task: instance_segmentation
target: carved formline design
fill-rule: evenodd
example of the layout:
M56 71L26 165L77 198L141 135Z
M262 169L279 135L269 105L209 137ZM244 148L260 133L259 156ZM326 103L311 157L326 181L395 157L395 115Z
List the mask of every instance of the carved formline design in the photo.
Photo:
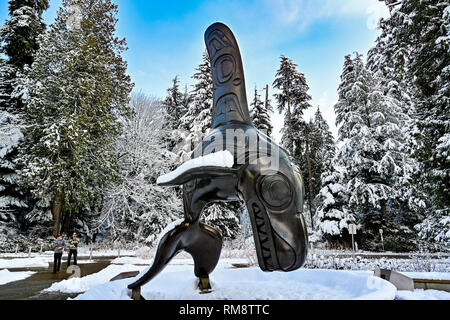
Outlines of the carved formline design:
M271 271L275 269L273 265L272 254L271 255L270 244L269 237L272 238L270 227L267 228L261 208L254 202L252 205L253 215L254 213L255 225L257 230L262 259L265 266L267 270Z
M233 123L251 124L245 93L245 84L242 63L238 46L236 40L230 30L225 26L221 24L215 24L205 35L205 40L210 57L214 88L213 129L223 125Z

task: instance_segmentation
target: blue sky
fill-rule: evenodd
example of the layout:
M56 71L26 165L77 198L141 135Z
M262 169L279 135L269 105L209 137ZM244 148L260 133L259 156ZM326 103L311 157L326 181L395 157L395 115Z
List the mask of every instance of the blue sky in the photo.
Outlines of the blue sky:
M124 56L128 63L130 73L135 84L135 89L163 98L172 80L177 74L182 84L192 85L191 77L201 60L204 49L203 36L204 32L209 25L217 21L227 24L233 31L240 45L245 72L248 100L252 98L255 85L260 89L273 83L275 73L279 66L279 58L282 53L298 64L298 70L304 73L310 88L314 107L305 114L307 119L320 107L335 134L333 105L337 100L337 89L345 55L357 51L364 54L372 47L379 32L376 28L376 22L380 17L389 15L383 3L378 0L262 0L258 1L216 0L212 1L200 0L181 1L167 0L163 1L151 0L114 0L119 6L118 35L127 39L129 49ZM52 23L61 0L50 0L50 8L45 14L46 23ZM282 126L282 115L274 114L271 119L277 132ZM4 22L7 17L7 0L3 0L0 10L0 21ZM270 95L275 92L271 88Z

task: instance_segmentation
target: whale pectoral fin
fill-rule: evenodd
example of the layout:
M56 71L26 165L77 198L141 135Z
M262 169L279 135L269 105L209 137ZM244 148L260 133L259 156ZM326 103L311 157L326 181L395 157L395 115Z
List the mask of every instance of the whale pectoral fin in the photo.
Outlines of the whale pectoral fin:
M199 167L188 170L178 175L168 176L164 176L157 180L157 185L167 187L179 186L184 184L192 180L199 178L211 178L225 176L237 176L237 170L232 168L220 167L213 167L210 166L206 167Z

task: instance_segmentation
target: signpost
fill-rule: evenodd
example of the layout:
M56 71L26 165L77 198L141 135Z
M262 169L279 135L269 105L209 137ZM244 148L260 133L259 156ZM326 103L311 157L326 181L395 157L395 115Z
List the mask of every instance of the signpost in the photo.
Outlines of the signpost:
M348 227L349 234L353 235L352 236L352 246L353 258L354 260L355 247L354 236L356 233L356 225L354 224L349 224Z

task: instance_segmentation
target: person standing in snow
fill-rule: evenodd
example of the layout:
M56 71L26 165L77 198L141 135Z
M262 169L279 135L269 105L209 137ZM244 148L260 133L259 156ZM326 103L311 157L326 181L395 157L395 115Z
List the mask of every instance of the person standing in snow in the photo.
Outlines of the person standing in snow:
M77 238L77 237L76 233L73 233L73 237L72 238L69 242L69 248L68 255L67 268L68 266L69 268L72 255L73 255L74 259L74 265L77 265L77 249L80 242Z
M54 245L54 256L53 273L56 274L60 270L62 255L65 247L65 243L61 235L58 235Z

